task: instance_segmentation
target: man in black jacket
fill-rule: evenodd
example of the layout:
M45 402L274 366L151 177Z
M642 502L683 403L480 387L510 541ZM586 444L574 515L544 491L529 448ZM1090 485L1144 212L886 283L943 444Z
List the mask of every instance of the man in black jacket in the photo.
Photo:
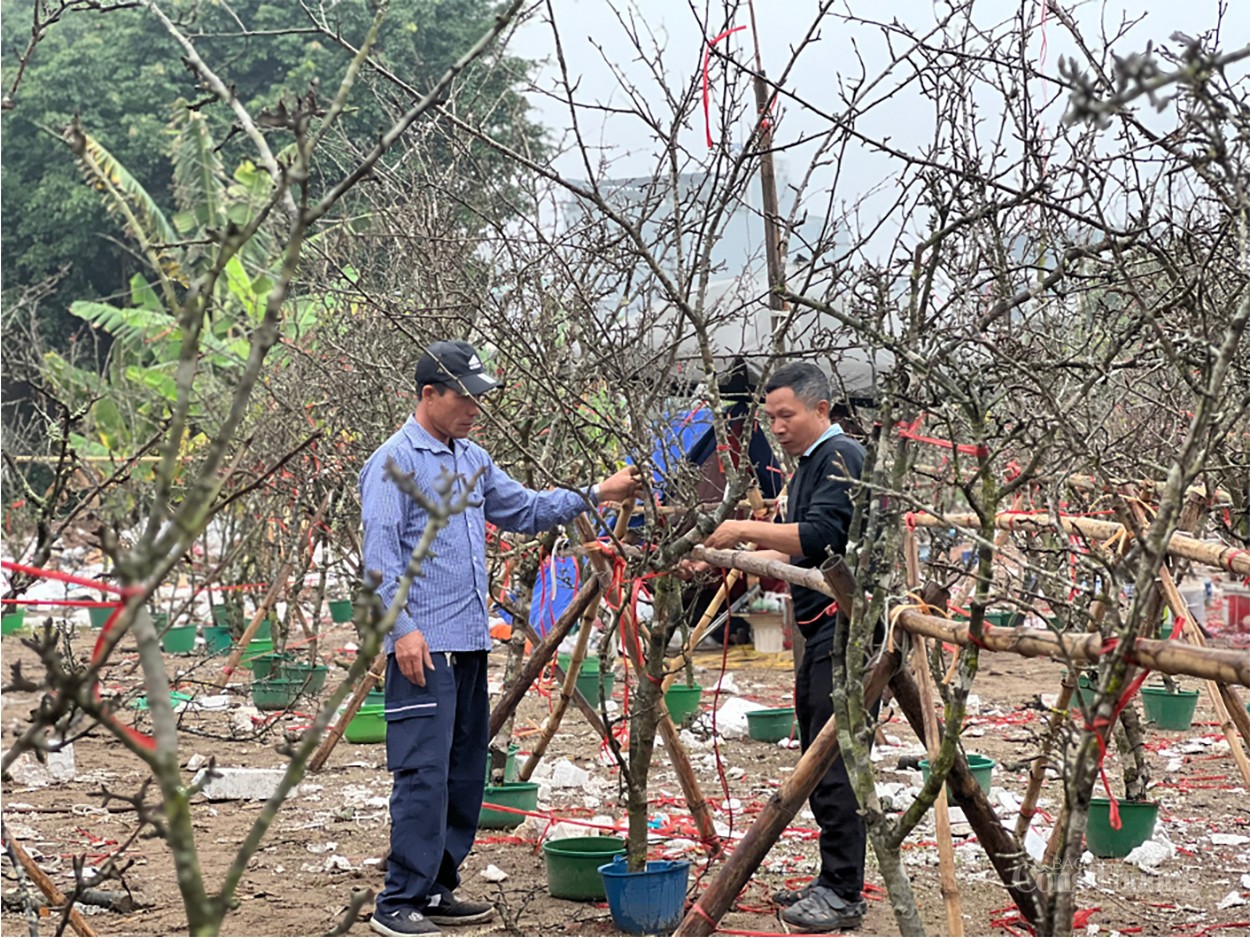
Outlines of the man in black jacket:
M727 520L705 540L705 547L728 548L740 542L755 542L761 555L803 567L820 567L829 553L844 554L852 515L851 489L862 473L865 449L830 420L830 384L817 365L797 362L780 368L766 385L764 408L774 436L788 454L798 459L798 467L789 482L785 523L744 520ZM862 895L866 842L865 826L843 762L839 757L814 790L809 803L820 828L821 873L803 889L779 893L773 898L785 907L781 918L796 928L809 931L842 931L860 926L867 907ZM801 743L804 752L833 714L831 659L836 617L829 613L829 599L822 593L792 585L795 619L807 643L796 677L795 696Z

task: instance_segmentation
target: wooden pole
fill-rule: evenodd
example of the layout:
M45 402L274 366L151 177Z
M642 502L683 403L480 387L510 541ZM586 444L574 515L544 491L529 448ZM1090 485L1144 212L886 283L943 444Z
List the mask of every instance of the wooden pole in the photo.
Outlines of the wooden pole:
M771 796L723 866L686 915L675 932L676 936L709 936L762 862L776 841L840 754L836 721L831 717L796 764L794 771ZM865 689L865 706L870 709L880 697L891 675L899 667L900 657L897 652L885 652L870 673Z
M386 664L386 652L381 652L375 659L345 704L343 711L333 725L327 729L325 737L308 763L309 772L319 772L342 737L347 726L356 715L365 698L383 675Z
M943 897L946 915L946 934L952 936L964 936L960 894L956 873L946 788L943 784L939 789L933 806L939 857L940 890ZM934 708L933 683L929 668L926 641L922 636L916 640L913 652L914 671L917 676L923 711L929 761L930 766L935 765L940 748L938 725ZM917 539L914 529L907 529L904 535L904 549L908 587L913 590L919 587L920 572Z
M1133 662L1149 669L1175 675L1185 675L1250 686L1250 652L1189 646L1173 642L1138 638L1131 655ZM982 646L984 650L1015 653L1028 657L1049 657L1061 663L1095 664L1102 658L1102 637L1096 634L1057 634L1047 629L1025 628L994 628L983 631ZM777 561L752 557L744 552L694 548L692 555L721 567L738 567L746 571L797 583L830 596L834 595L818 570L799 568ZM970 644L968 625L921 613L916 609L905 608L896 612L895 625L910 633L964 646Z
M1132 536L1123 525L1116 522L1077 517L1061 516L1057 519L1043 512L1009 512L996 515L995 524L1000 529L1038 532L1054 530L1056 521L1065 532L1104 541L1121 534ZM1250 552L1218 543L1199 540L1179 532L1173 533L1165 549L1169 554L1226 570L1242 576L1250 576ZM916 513L910 517L916 525L944 527L980 527L980 521L975 514L953 514L940 517L924 513Z
M21 865L27 875L41 890L52 906L63 907L67 906L67 898L57 887L50 878L34 861L15 838L10 835L8 843L13 855ZM69 923L82 938L94 938L96 932L88 925L80 912L72 906L69 910Z
M597 601L604 587L599 577L591 577L584 583L568 606L542 640L536 644L531 655L526 661L513 684L505 688L490 715L489 737L493 738L516 708L524 695L556 652L560 643L589 606Z

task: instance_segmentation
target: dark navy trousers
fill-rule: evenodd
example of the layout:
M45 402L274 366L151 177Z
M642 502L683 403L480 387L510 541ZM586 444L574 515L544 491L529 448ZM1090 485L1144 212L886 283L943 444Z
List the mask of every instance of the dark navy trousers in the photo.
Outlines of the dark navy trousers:
M854 901L862 896L867 837L865 824L843 760L840 755L823 776L810 797L809 804L820 829L821 870L818 880L843 898ZM795 700L802 752L806 752L812 741L833 715L832 692L833 680L831 643L823 642L817 648L808 647L797 671ZM880 701L870 711L875 718L880 706Z
M435 669L426 671L426 687L419 687L403 676L392 655L388 656L385 682L388 768L393 774L390 851L384 888L376 902L377 911L388 915L409 908L424 909L432 896L449 896L459 884L459 868L470 851L475 838L484 791L489 727L489 705L487 683L487 651L432 653Z

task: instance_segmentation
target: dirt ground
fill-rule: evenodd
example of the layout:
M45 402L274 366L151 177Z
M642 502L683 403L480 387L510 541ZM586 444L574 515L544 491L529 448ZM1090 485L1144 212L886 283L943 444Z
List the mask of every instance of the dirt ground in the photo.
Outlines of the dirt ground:
M1150 757L1162 827L1178 852L1152 872L1117 860L1089 858L1081 876L1079 933L1145 935L1250 933L1250 814L1235 765L1203 695L1194 727L1185 733L1150 730ZM287 804L243 878L224 935L309 935L326 933L341 920L353 890L378 890L383 879L375 864L387 849L389 780L382 746L341 744L324 772L308 778L298 796ZM5 783L3 813L8 828L64 891L71 889L74 856L96 864L132 833L135 815L121 806L103 810L96 792L135 792L145 777L139 762L114 740L98 732L75 743L75 778L40 786ZM550 899L538 839L548 821L531 819L514 832L484 831L463 869L463 894L494 899L501 914L490 927L458 930L467 935L617 935L606 905ZM965 734L967 748L997 759L992 796L1010 813L1010 799L997 789L1023 794L1026 765L1046 716L1038 695L1056 693L1062 668L1052 662L986 655L975 689L980 702ZM798 758L796 751L743 738L721 742L718 756L703 729L693 728L691 754L720 822L740 835ZM214 756L220 766L280 767L284 761L275 747L310 721L307 711L261 723L242 707L250 702L243 682L235 687L231 712L184 712L180 745L184 765ZM88 922L100 934L168 935L187 932L167 846L157 837L131 843L122 856L125 883L142 905L124 914L90 907ZM800 882L815 871L814 822L805 810L775 848L721 926L742 933L784 932L768 897L776 888ZM591 784L564 789L545 782L540 809L573 821L605 815L624 821L613 772L597 761L598 741L575 711L552 744L548 765L567 759L591 773ZM968 934L1023 934L1004 891L964 823L954 825L965 930ZM201 796L192 808L201 859L210 888L219 880L262 806L260 801L208 801ZM692 876L711 877L705 857L683 834L688 826L678 783L659 749L652 782L656 853L692 858ZM741 695L768 705L788 705L793 678L788 653L766 656L734 648L727 670ZM905 855L929 933L945 933L931 824L910 837ZM897 714L878 753L879 784L902 809L920 774L896 769L900 756L919 751L915 739ZM516 724L522 751L550 706L541 693L528 694ZM880 891L874 891L862 934L896 934L896 922ZM38 699L36 694L12 692L3 696L2 724L8 735ZM22 660L27 674L38 673L33 654L15 637L3 638L5 678L13 661ZM327 661L344 661L350 635L344 627L327 627L323 645ZM192 669L184 689L215 667L201 659L169 657L170 671ZM121 663L108 675L112 690L134 689L133 664ZM708 686L721 674L720 654L704 654L697 677ZM0 921L5 933L25 932L23 917L7 904ZM366 906L347 934L369 935ZM93 633L81 628L74 647L86 655ZM1118 758L1113 750L1107 765L1113 785L1119 787ZM507 874L500 884L482 878L489 865ZM8 858L3 866L6 895L16 884ZM880 885L870 850L868 881ZM127 719L143 726L143 715L126 709ZM496 671L502 667L503 652L492 654ZM1053 781L1045 794L1058 798Z

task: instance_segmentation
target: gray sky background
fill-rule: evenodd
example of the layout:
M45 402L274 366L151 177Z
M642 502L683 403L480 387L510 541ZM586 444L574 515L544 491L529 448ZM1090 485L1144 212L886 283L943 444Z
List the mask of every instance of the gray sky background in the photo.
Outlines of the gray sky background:
M612 68L636 83L665 112L658 88L638 62L607 0L555 0L553 6L570 71L579 83L578 99L629 108ZM1143 49L1148 41L1165 42L1175 30L1198 34L1222 24L1220 47L1228 50L1250 41L1250 2L1236 1L1223 6L1215 0L1148 0L1138 3L1111 2L1068 5L1091 44L1100 47L1102 34L1113 34L1126 16L1143 17L1115 47L1124 54ZM832 111L838 111L838 79L857 74L856 47L870 75L886 66L891 57L880 30L828 15L820 26L820 42L804 51L786 86ZM650 30L667 50L662 60L671 84L680 87L699 74L705 34L688 5L677 0L635 0L627 6L617 5ZM653 171L655 145L636 117L583 113L583 134L613 159L611 176L647 175ZM789 46L800 41L819 10L815 0L757 0L756 13L764 67L775 78L790 59ZM904 148L917 147L932 136L933 107L908 91L867 117L861 126L868 134L887 136ZM850 10L861 16L902 21L920 31L933 25L946 4L927 0L849 3ZM516 54L547 62L540 83L553 86L556 76L553 35L541 7L534 20L521 28L509 48ZM877 155L862 152L847 154L838 188L840 201L881 186L892 170ZM985 0L975 5L975 23L989 28L1021 13L1035 24L1041 14L1043 0ZM789 103L783 113L777 143L820 132L827 124L809 111ZM1044 26L1044 72L1055 74L1060 57L1076 52L1065 31L1051 14ZM538 94L531 96L540 119L560 136L569 128L568 111L557 102ZM707 152L702 112L680 138L697 164ZM807 167L812 150L795 150L782 157L782 172L792 181ZM753 60L753 42L749 29L731 37L729 50L740 62ZM586 178L579 155L568 153L558 158L554 167L571 178ZM744 137L747 127L719 128L713 107L713 133L726 143ZM1043 55L1043 30L1034 29L1027 56L1036 67ZM1045 124L1058 127L1065 102L1062 98L1045 113ZM994 118L1002 103L979 97L983 117ZM745 4L733 25L750 25ZM1047 89L1035 87L1032 99L1040 105ZM833 10L845 12L849 5L841 2Z

